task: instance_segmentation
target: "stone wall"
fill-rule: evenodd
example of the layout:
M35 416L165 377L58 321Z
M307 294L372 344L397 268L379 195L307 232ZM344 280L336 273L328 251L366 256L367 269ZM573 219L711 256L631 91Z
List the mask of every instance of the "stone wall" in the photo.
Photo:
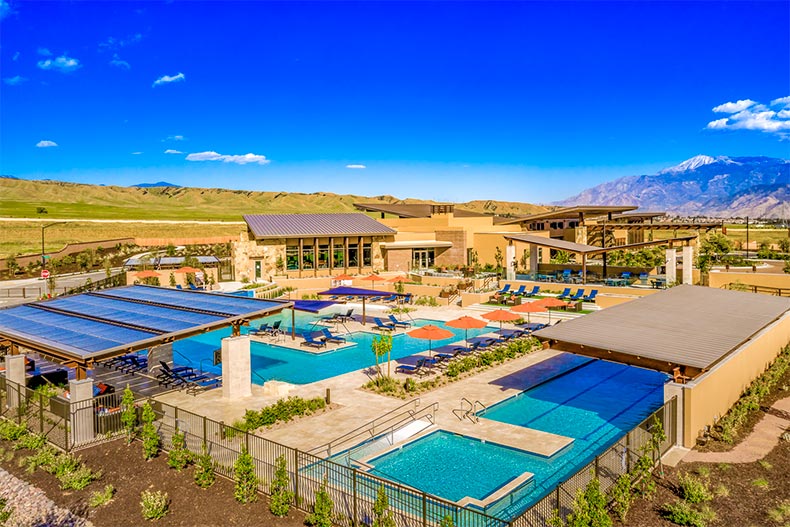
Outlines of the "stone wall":
M436 231L436 241L448 241L452 243L452 247L442 250L436 249L435 266L449 266L466 265L467 256L466 243L466 238L464 230L456 230Z
M388 249L386 252L385 266L387 271L398 271L407 272L410 268L411 264L412 248L408 248L406 249Z

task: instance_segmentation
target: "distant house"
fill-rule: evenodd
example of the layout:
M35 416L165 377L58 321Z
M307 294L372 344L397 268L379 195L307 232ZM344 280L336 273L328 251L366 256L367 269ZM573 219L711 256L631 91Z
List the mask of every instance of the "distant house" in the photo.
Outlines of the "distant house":
M385 269L381 243L394 241L395 230L362 213L324 213L320 214L291 214L245 215L244 219L247 224L247 231L242 233L241 240L233 243L233 254L236 276L254 281L276 275L286 275L292 278L331 276L343 273L366 273Z

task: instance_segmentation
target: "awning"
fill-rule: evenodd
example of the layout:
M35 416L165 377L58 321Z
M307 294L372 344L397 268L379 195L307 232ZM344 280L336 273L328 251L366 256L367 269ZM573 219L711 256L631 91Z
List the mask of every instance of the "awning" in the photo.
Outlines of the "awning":
M390 250L395 249L406 249L413 248L417 249L430 248L450 248L454 245L449 241L425 240L417 240L415 241L408 241L386 242L379 244L382 248Z
M321 310L332 306L337 303L332 301L310 300L293 300L295 310L300 311L313 313L317 313Z

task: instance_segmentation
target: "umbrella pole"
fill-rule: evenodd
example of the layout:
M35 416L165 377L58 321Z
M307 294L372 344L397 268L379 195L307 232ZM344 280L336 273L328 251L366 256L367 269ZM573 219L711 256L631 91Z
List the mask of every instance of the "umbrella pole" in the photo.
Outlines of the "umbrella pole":
M366 323L366 305L365 298L366 297L362 296L362 325L364 326Z

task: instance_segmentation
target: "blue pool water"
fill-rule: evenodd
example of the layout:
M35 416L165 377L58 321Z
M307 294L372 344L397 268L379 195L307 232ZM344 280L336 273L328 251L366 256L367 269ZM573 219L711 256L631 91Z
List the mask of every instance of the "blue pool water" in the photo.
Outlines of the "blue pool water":
M355 346L317 354L306 350L295 350L257 342L251 342L252 382L260 385L267 380L278 380L296 384L306 384L369 367L375 364L375 358L371 350L371 342L376 335L365 332L346 334L335 330ZM174 342L174 361L180 364L201 365L204 371L221 374L221 367L212 365L213 350L220 347L222 338L230 335L230 327ZM395 360L427 350L429 346L428 341L412 338L402 333L394 336L391 359ZM320 316L297 313L296 320L297 330L313 331L313 324ZM430 344L434 348L464 339L464 330L445 328L454 332L454 338L434 341ZM282 316L268 317L264 320L270 324L279 319L283 321L281 327L290 332L291 314L288 310ZM416 327L431 323L444 327L442 322L426 320L417 320L412 323ZM469 330L469 338L494 330L493 328ZM325 326L315 326L316 330Z
M660 373L598 360L594 360L491 407L480 417L575 438L571 445L550 457L545 457L446 433L429 435L406 446L400 451L393 452L368 462L375 466L372 473L395 480L454 501L466 495L477 497L484 496L524 472L534 473L533 481L514 495L493 504L486 512L504 518L511 518L549 492L663 405L663 386L668 377Z
M496 490L522 474L529 460L526 452L439 430L408 444L401 449L392 451L367 462L375 467L368 472L377 476L401 482L432 494L438 495L453 501L457 501L467 496L482 500Z

